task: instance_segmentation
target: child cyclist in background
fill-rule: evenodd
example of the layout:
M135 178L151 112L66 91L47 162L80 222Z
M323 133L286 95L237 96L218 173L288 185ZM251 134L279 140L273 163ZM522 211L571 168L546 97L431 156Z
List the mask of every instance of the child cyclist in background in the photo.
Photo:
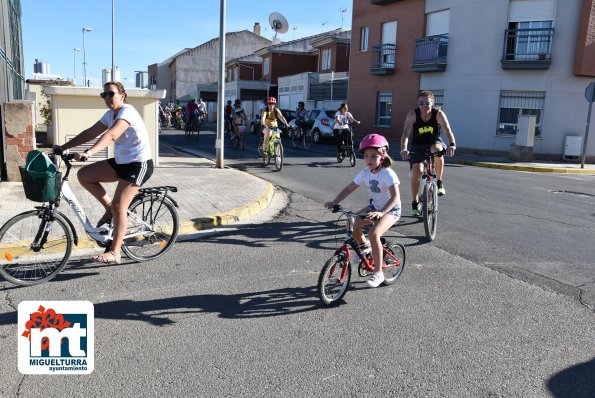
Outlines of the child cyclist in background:
M384 136L377 134L368 134L361 142L359 148L364 155L364 160L367 167L358 173L354 180L340 192L332 202L326 202L325 207L331 209L343 200L362 184L369 188L370 194L369 204L360 211L368 213L365 219L357 218L354 225L353 237L364 247L364 253L371 248L374 261L375 271L367 281L369 287L378 287L384 280L382 269L384 262L381 238L385 232L399 220L401 212L401 205L399 187L400 182L395 172L390 168L392 161L388 154L389 145ZM362 229L365 225L373 223L368 233L369 241L366 242Z

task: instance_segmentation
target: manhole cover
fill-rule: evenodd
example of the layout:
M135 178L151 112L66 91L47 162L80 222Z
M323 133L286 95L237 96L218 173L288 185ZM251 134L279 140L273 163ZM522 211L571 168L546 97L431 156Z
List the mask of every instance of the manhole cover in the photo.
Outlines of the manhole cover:
M587 193L581 192L572 191L562 190L549 190L549 192L557 194L562 194L578 196L587 197L594 197L595 195Z

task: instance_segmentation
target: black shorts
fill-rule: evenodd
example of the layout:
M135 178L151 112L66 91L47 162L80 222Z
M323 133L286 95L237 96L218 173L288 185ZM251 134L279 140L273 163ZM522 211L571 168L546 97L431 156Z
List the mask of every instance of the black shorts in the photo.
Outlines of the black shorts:
M409 159L410 165L419 163L423 163L425 156L427 150L436 144L441 145L444 149L445 145L440 136L432 142L425 144L410 144L410 152L413 152L413 154L410 154Z
M114 158L107 159L109 165L116 171L117 176L121 179L128 181L138 186L142 186L151 176L153 172L154 166L152 158L144 162L134 162L123 164L117 164Z

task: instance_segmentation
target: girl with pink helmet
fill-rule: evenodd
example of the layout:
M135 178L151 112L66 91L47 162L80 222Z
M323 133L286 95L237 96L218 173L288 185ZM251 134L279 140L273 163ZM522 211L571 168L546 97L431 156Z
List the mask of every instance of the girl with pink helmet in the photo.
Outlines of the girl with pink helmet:
M367 281L369 287L378 287L384 280L384 275L382 271L383 263L383 255L381 239L384 233L399 220L401 212L401 205L399 187L400 182L395 172L391 167L393 161L388 154L389 144L384 136L377 134L367 134L361 142L359 148L363 155L367 167L358 173L353 181L338 194L333 201L325 203L325 207L331 209L347 197L362 184L369 188L370 198L368 205L359 211L368 213L365 219L356 219L354 227L353 235L358 242L365 247L364 253L371 250L374 259L375 271ZM368 233L369 241L365 237L361 229L369 224L373 224Z

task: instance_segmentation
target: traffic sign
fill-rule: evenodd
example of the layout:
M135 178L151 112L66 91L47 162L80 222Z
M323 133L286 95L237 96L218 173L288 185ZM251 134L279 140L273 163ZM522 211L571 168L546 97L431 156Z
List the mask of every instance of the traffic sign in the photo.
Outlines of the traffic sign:
M591 82L586 88L585 93L585 97L587 101L591 102L595 102L595 82Z

